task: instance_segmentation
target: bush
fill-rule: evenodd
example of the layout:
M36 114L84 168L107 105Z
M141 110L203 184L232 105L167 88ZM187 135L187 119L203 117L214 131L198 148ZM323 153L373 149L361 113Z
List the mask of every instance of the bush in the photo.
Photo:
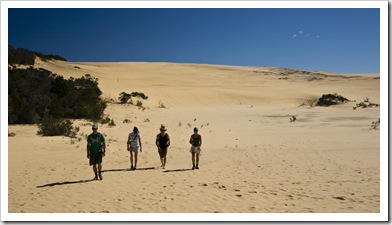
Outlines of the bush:
M131 94L123 92L122 92L120 93L118 98L121 104L124 104L127 103L130 99L132 103Z
M373 121L371 127L373 129L377 129L380 125L380 119L379 117L377 121Z
M10 124L31 124L38 123L45 115L49 115L55 118L86 119L97 120L101 118L106 107L107 103L99 97L103 94L98 86L98 79L87 74L79 79L71 78L67 80L61 76L43 69L35 69L30 67L26 69L14 69L10 68L8 71L8 95L9 99L8 104L9 108L8 112Z
M369 101L370 99L366 97L363 102L357 103L356 106L353 107L354 111L357 108L364 108L379 107L379 104L373 103Z
M48 116L43 118L41 123L38 124L39 131L37 133L38 135L47 136L66 136L70 137L75 138L77 134L79 131L79 127L73 127L73 124L71 120L65 119L67 120L61 119L57 119L50 116Z
M342 96L335 93L336 94L323 94L321 98L319 98L316 104L316 106L329 106L334 105L341 104L345 103L349 101L348 99Z

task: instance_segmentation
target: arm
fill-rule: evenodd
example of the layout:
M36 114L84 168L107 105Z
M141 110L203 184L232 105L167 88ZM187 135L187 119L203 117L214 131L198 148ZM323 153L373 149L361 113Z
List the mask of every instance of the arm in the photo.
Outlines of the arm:
M159 133L156 138L156 145L158 148L158 150L160 150L159 141Z
M168 142L167 140L166 147L170 145L170 138L168 134L167 133Z
M103 152L102 150L103 156L105 156L106 150L106 144L105 140L102 144L103 148Z
M192 144L193 140L193 135L191 135L189 143Z
M127 151L130 151L130 146L129 148L130 142L130 137L128 134L127 147Z
M202 139L201 135L199 135L200 137L200 143L199 147L201 147L202 143Z
M87 143L87 158L91 157L90 156L90 150L89 152L90 143Z
M140 147L140 152L142 152L142 144L140 134L138 138L138 139Z

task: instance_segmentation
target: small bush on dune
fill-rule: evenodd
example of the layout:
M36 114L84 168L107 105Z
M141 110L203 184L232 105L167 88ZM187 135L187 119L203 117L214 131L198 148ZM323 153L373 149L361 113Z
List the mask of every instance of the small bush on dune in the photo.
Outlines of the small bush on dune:
M328 106L342 104L350 101L346 98L336 93L334 94L323 94L321 98L319 98L316 104L316 106L323 106L327 107Z
M380 125L380 119L379 117L377 121L373 121L371 127L371 128L376 130Z
M356 106L353 107L354 110L358 108L364 108L379 107L379 104L373 103L369 101L370 99L366 97L363 102L357 103Z
M79 127L73 127L73 123L71 120L67 119L66 120L62 119L56 119L52 117L48 116L47 116L42 119L41 123L38 124L39 131L37 133L38 135L47 136L66 136L70 137L75 138L77 134L79 131Z

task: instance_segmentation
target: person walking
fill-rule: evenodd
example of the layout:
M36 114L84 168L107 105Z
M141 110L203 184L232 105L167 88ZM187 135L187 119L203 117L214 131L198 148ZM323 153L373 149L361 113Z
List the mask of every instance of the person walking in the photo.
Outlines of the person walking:
M166 163L166 157L168 148L170 145L170 138L168 134L165 132L167 131L164 125L161 125L160 132L156 137L156 146L158 147L158 151L160 158L161 162L161 166L164 170L165 169Z
M194 129L194 134L192 134L189 141L192 146L191 147L190 151L192 155L192 163L193 165L192 170L197 169L199 169L199 157L201 152L202 138L200 134L198 134L198 129L196 126Z
M140 147L140 152L142 152L142 148L141 137L139 131L137 127L133 127L133 132L129 133L127 143L127 149L130 153L131 170L136 170L138 158L138 152Z
M103 134L99 132L98 131L98 126L99 125L95 124L92 127L92 132L87 138L87 158L89 158L89 165L94 167L93 168L93 169L95 176L92 180L98 180L98 176L101 181L103 179L102 172L102 159L105 155L106 151L106 147L105 138Z

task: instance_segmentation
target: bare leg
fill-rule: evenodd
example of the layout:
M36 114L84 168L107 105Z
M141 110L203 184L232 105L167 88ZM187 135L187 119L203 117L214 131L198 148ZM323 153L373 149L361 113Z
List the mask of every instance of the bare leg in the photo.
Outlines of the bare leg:
M133 169L133 153L131 149L130 154L130 159L131 165L131 169Z
M192 162L193 166L192 169L195 169L195 153L194 152L190 153L192 154Z
M166 161L166 156L164 156L163 159L163 169L165 169Z
M199 166L199 157L200 153L196 153L196 169L199 169L198 164Z
M135 170L137 166L138 156L138 152L134 152L134 168Z
M97 167L95 163L93 166L93 170L95 175L94 180L98 179L98 173L97 175L98 170L97 172Z
M101 181L103 178L101 173L102 171L102 164L98 164L98 174Z

